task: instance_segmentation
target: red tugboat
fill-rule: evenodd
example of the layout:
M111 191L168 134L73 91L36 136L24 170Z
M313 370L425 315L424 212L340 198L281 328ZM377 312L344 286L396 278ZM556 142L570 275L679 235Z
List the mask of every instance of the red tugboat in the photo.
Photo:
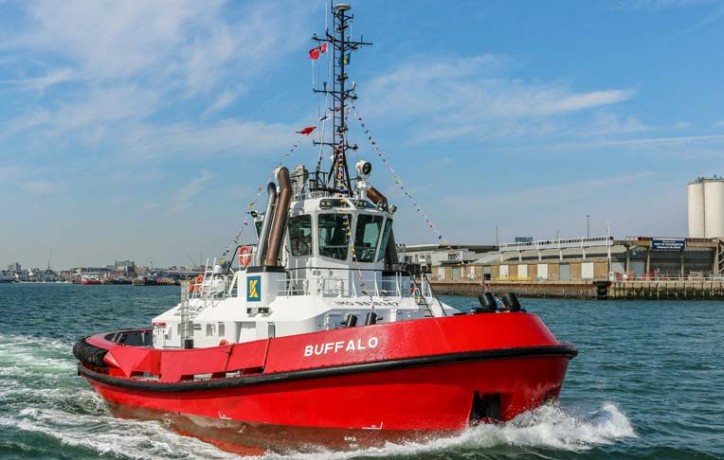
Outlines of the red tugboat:
M224 269L218 264L204 276L182 286L181 303L153 319L151 328L103 333L84 338L74 346L79 372L120 416L164 420L180 432L191 434L226 449L248 452L322 444L334 448L348 448L384 440L397 440L451 434L481 422L505 421L558 397L569 360L577 354L571 345L559 343L538 317L521 309L515 295L506 295L500 308L492 294L481 295L481 306L464 314L436 299L425 276L413 276L399 263L393 231L394 207L368 182L372 164L358 161L351 177L347 162L346 116L354 88L347 86L346 55L367 43L347 37L351 17L349 5L338 4L332 8L334 34L314 38L326 52L329 46L335 78L332 87L319 90L334 98L332 140L319 142L332 148L333 160L328 171L279 168L269 188L265 212L253 213L260 243L238 248L238 269Z

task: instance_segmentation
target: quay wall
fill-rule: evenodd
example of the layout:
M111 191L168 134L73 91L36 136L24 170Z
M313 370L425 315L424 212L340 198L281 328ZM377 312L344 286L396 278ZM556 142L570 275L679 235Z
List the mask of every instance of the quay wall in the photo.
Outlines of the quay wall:
M647 281L639 281L613 282L608 287L608 298L626 300L724 300L724 280L665 280L649 280Z
M492 292L498 295L508 292L513 292L523 297L577 299L622 300L724 300L724 280L649 280L602 282L582 281L573 282L551 281L487 281L486 284ZM435 294L446 295L477 296L483 289L478 281L431 281Z
M498 295L508 292L514 292L522 297L555 298L596 299L596 286L591 282L572 282L560 281L538 282L512 281L501 282L497 281L487 281L486 284L491 291ZM476 296L480 294L482 288L478 282L455 282L431 281L435 294L447 295Z

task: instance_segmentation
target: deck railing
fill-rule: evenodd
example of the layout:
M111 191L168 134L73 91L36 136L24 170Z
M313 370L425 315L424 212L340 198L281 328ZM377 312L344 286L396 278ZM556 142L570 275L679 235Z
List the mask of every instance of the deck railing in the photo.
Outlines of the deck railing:
M287 296L320 295L327 297L352 297L363 296L386 297L402 297L404 288L403 289L402 277L397 276L393 279L383 279L381 275L371 277L353 278L342 277L330 278L302 279L280 280L276 286L277 295Z

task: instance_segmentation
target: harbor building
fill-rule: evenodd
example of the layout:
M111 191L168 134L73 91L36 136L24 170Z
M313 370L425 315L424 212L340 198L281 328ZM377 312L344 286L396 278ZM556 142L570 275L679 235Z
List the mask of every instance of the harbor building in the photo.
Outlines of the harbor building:
M484 287L498 293L512 292L531 297L646 299L724 299L724 246L719 238L665 238L645 236L629 237L622 239L607 236L599 237L522 242L502 244L498 250L482 254L476 261L468 262L461 257L457 260L446 259L431 269L429 277L434 289L441 294L464 295L478 295ZM440 248L440 252L448 252L446 248Z
M460 251L451 252L448 247L426 248L425 258L431 262L429 270L431 282L442 292L450 294L478 294L481 284L498 289L510 289L526 295L538 295L562 297L593 297L604 298L608 295L617 298L724 298L724 178L714 176L710 178L699 178L688 184L688 236L629 236L620 240L612 235L550 240L534 240L522 237L480 253ZM473 262L468 259L475 254L479 256Z
M489 253L498 249L496 245L463 244L449 245L431 244L411 245L399 244L397 247L399 260L411 267L413 271L419 271L425 273L433 273L433 267L451 264L455 266L471 264L485 254Z
M454 281L458 280L539 282L554 281L617 281L681 279L699 279L717 277L724 274L724 257L720 240L716 238L674 238L639 236L618 240L612 236L522 242L502 244L497 251L486 252L473 262L466 261L462 258L442 260L431 272L433 279L439 281ZM440 255L432 260L441 260Z

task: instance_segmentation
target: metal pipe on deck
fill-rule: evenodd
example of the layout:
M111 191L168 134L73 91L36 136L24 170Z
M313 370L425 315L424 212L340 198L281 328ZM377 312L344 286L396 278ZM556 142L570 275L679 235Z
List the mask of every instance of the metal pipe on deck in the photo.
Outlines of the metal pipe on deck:
M271 227L271 223L274 217L274 212L277 202L277 192L275 183L270 182L267 187L268 197L267 206L259 238L259 244L257 250L256 256L254 261L256 266L261 266L268 248L269 231Z
M278 266L279 253L282 245L292 194L292 190L289 172L285 166L277 169L276 173L279 184L279 194L273 222L269 237L269 248L265 256L264 261L265 266Z

